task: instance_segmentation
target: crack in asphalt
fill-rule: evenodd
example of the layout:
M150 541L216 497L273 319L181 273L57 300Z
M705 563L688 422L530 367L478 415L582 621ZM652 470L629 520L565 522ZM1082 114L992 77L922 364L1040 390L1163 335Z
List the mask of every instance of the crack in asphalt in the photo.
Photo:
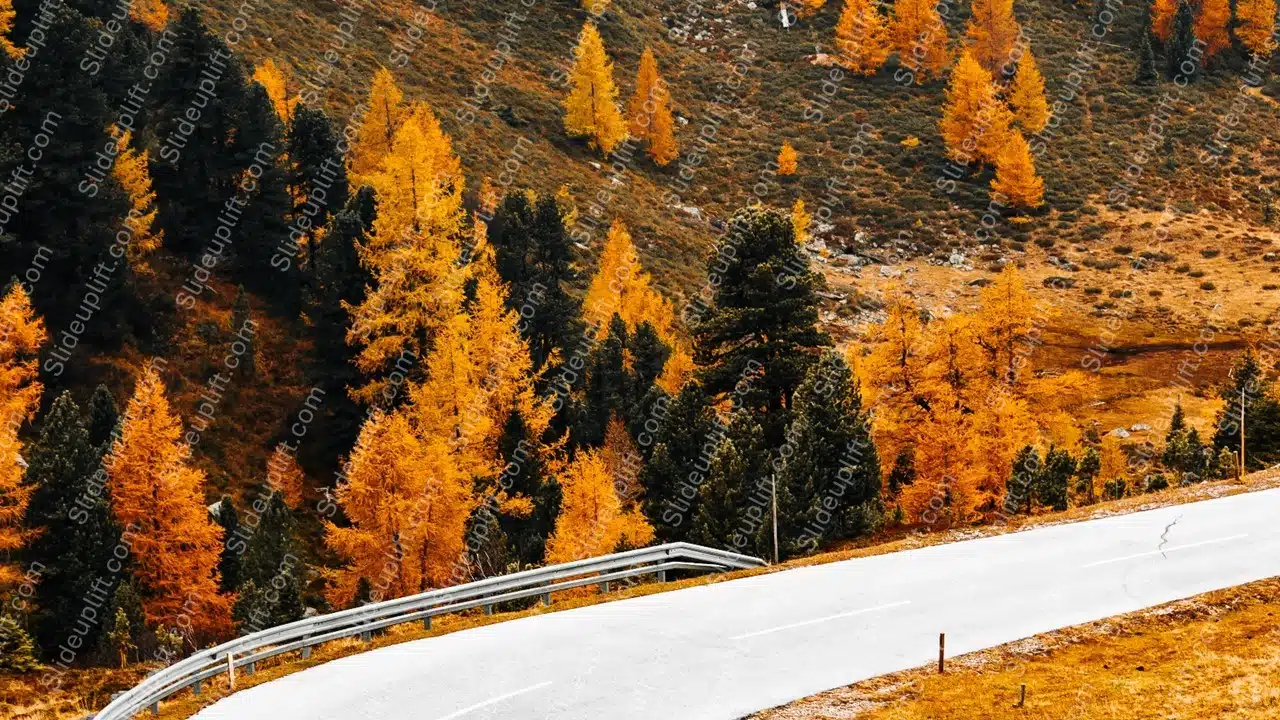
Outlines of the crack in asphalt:
M1167 525L1161 535L1161 541L1157 549L1161 552L1162 557L1167 558L1167 556L1163 550L1168 541L1168 534L1172 528L1176 525L1183 515L1179 514L1169 525Z

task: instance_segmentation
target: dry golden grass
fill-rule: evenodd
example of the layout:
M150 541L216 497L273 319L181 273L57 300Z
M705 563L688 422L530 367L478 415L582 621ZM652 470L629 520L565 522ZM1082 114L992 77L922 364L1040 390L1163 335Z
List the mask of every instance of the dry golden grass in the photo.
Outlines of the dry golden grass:
M1269 720L1280 715L1280 641L1277 615L1280 611L1280 579L1269 579L1090 624L1051 633L950 660L945 676L928 667L885 676L831 691L753 716L757 720L1056 720L1074 718L1085 720ZM1027 686L1025 707L1016 707L1022 684Z

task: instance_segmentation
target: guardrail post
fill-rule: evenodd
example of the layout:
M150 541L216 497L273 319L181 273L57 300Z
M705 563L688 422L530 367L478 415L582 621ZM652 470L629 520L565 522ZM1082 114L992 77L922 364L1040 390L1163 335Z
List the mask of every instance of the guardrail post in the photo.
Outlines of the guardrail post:
M659 570L657 573L657 578L659 582L666 582L666 570Z
M607 580L600 583L600 588L601 592L606 593L610 592L610 582Z
M371 642L372 636L372 632L367 630L360 633L360 639L365 642Z
M548 592L541 595L541 601L543 606L551 606L551 593Z
M484 615L493 615L493 604L484 604Z
M153 716L159 716L159 702L157 699L150 707L151 712Z
M312 652L311 646L306 646L301 649L301 659L305 660L310 659Z
M938 673L941 674L945 672L945 633L940 633L939 638L938 665Z
M192 691L194 696L200 696L202 692L202 680L196 680L192 686Z
M256 671L256 662L249 662L245 667L245 675L253 675Z
M235 673L234 668L233 653L228 653L227 658L227 667L228 673L229 689L234 690L235 688Z
M432 617L428 616L423 619L423 629L428 631L431 630L431 618Z

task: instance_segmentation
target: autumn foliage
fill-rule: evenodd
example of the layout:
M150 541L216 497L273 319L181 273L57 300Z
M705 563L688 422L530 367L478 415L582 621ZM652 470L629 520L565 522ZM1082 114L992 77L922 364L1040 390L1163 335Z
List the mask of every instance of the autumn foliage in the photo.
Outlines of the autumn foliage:
M571 89L564 101L566 131L572 136L587 138L591 146L607 155L627 137L627 124L617 107L618 92L613 80L613 63L608 57L596 26L588 21L584 26L574 53L576 60L570 76Z
M216 635L228 629L230 599L219 594L218 571L222 532L209 516L204 495L205 474L191 465L188 445L183 441L181 420L171 411L160 376L150 367L141 376L126 410L121 432L106 462L114 516L129 538L132 574L142 594L143 606L149 623L173 627L191 626L198 636Z
M798 155L796 151L789 141L784 141L777 156L776 161L778 168L778 174L781 176L788 176L793 175L797 172L798 159Z
M1179 4L1179 0L1153 0L1150 9L1152 31L1161 42L1168 42L1172 36L1174 21Z
M1016 119L1026 133L1037 133L1044 128L1049 118L1049 110L1045 95L1044 81L1034 57L1028 47L1019 61L1010 92L1009 101L1015 113Z
M1002 104L996 96L990 72L981 66L970 51L964 49L952 71L946 94L946 100L939 128L947 149L948 157L965 164L985 154L981 148L985 136L998 134L1000 127L991 130L991 116L1007 121L1007 117L996 108Z
M38 377L38 353L46 338L44 324L34 313L28 295L20 285L13 284L0 302L0 589L9 587L22 574L16 566L7 562L8 558L25 544L26 534L22 525L32 488L23 482L24 471L20 459L22 447L18 434L23 425L35 415L43 389Z
M1233 18L1229 0L1201 0L1193 27L1196 38L1205 44L1204 53L1206 61L1232 45L1228 28Z
M968 49L979 64L990 73L994 74L1014 59L1012 53L1021 31L1013 13L1013 0L974 0L971 7L971 16L966 29L968 41Z
M1239 0L1236 6L1236 18L1238 23L1234 34L1251 53L1267 58L1275 49L1276 45L1274 32L1277 10L1275 0Z
M384 67L379 67L372 79L367 104L370 110L363 116L358 132L357 140L352 150L351 174L357 181L377 171L381 165L383 158L391 153L396 131L401 125L406 114L403 92L398 87L390 71Z
M1028 144L1019 131L1014 130L997 158L996 175L991 184L992 190L1007 199L1009 205L1020 208L1036 208L1043 204L1043 181L1037 174Z
M678 156L678 149L674 137L674 124L669 104L670 100L669 86L660 76L652 49L646 46L637 72L635 92L628 104L626 112L630 125L630 136L636 139L649 141L648 153L657 165L663 168Z
M948 49L948 32L937 9L937 3L932 0L900 0L894 4L894 14L890 30L893 48L898 54L900 63L912 70L913 78L917 84L923 82L926 78L940 74L950 60Z
M290 98L287 89L287 83L285 75L270 57L254 68L252 79L264 87L275 111L280 120L287 123L292 116L292 110L298 101L298 97Z
M632 502L624 502L600 450L590 450L579 453L559 475L563 496L554 531L547 543L547 562L558 563L611 553L621 548L642 546L653 540L653 529Z
M120 149L112 173L128 195L131 207L125 220L132 234L127 252L136 269L145 268L145 257L162 245L164 232L155 226L158 210L152 184L148 150L140 151L132 145L132 133L125 131L118 140Z
M871 0L846 0L835 30L835 42L838 62L855 74L867 76L874 75L884 63L891 49L887 24L876 3Z

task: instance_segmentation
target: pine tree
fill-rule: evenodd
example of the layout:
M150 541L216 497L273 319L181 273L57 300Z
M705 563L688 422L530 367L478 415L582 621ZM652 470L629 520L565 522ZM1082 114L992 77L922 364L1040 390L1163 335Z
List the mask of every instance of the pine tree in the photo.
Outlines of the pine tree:
M1234 31L1236 37L1252 54L1265 58L1271 55L1277 46L1274 33L1277 11L1275 0L1238 0L1235 9L1237 24Z
M523 192L511 192L504 197L489 231L499 275L509 285L508 306L520 313L525 305L537 307L526 332L535 371L541 372L557 350L562 354L562 362L582 336L582 325L579 318L582 302L569 290L579 284L573 248L561 210L554 197L531 198Z
M302 229L311 272L314 276L320 234L331 217L340 211L347 202L349 189L343 155L338 149L339 137L326 112L299 103L293 108L287 136L287 166L286 176L293 202L291 216L295 227Z
M809 230L812 218L806 211L803 199L797 199L792 207L791 214L791 220L795 238L797 243L803 245L809 242L810 238Z
M19 283L12 283L0 301L0 418L4 418L0 425L0 590L5 589L20 578L22 572L9 559L25 545L28 534L22 524L32 492L30 483L24 481L23 447L18 432L26 422L35 416L43 389L38 377L38 353L46 338L43 322L34 312L28 295Z
M1175 20L1181 0L1152 0L1149 15L1149 20L1152 32L1163 43L1167 43L1173 36Z
M25 525L36 533L25 555L27 562L41 564L43 568L35 599L39 610L34 619L35 634L42 649L52 658L68 629L64 619L78 615L96 580L115 581L104 577L121 533L112 518L100 468L106 445L92 442L85 417L67 391L58 396L43 418L38 439L29 448L25 483L34 488L26 513ZM83 639L90 647L96 642L101 626L94 624Z
M297 98L290 98L287 88L287 81L285 75L271 58L267 58L254 68L251 80L263 86L280 121L287 126L290 124Z
M40 668L40 664L36 658L35 651L31 638L17 622L7 614L0 614L0 670L12 673L26 673Z
M779 517L779 531L788 554L814 551L822 542L856 536L875 529L880 516L879 501L881 478L880 462L870 435L870 418L863 409L860 391L848 368L838 354L828 351L808 372L793 398L793 420L787 436L794 450L776 481L786 487L801 509L800 517Z
M791 176L795 174L797 170L797 165L798 155L796 151L789 141L784 141L777 156L776 160L779 176Z
M301 589L302 579L300 574L304 569L297 555L300 551L296 539L296 523L282 496L273 492L266 502L266 510L260 514L259 523L243 554L242 583L251 583L266 593L265 606L256 609L265 611L266 621L261 627L281 625L302 618Z
M555 512L545 506L546 497L543 488L546 478L546 462L543 449L519 410L514 410L504 424L498 451L502 468L498 480L498 487L512 496L534 498L534 511L530 513L499 513L498 519L501 530L511 543L516 557L522 564L539 563L544 559L546 538L553 532Z
M950 60L947 28L937 10L937 4L929 0L900 0L894 4L894 18L890 29L894 50L898 53L900 65L911 69L912 77L917 84L924 82L927 78L940 74Z
M87 427L89 442L96 446L101 446L112 438L120 420L118 408L110 391L103 385L98 385L90 399L87 414Z
M1020 59L1012 85L1009 101L1024 132L1029 134L1041 132L1049 120L1049 108L1045 98L1044 81L1033 55L1028 47Z
M654 538L653 529L634 505L623 502L615 490L614 479L609 473L600 452L596 450L585 450L577 453L574 459L557 475L563 494L554 532L548 539L546 549L547 563L559 563L604 555L626 548L642 547Z
M704 450L702 466L707 476L697 488L697 498L687 532L687 541L713 547L724 547L736 551L772 557L771 524L759 522L756 517L762 517L758 507L752 517L748 516L748 499L761 483L768 483L771 471L762 430L748 412L740 410L721 422L728 426L721 439ZM770 525L770 532L765 534L764 525Z
M285 143L282 126L263 87L255 82L246 92L243 117L237 132L242 141L254 148L255 188L236 228L236 268L241 278L253 288L275 301L287 314L293 315L301 309L302 293L302 278L296 265L281 266L277 264L281 249L293 241L288 221L293 202L285 173Z
M641 484L645 489L644 512L660 540L667 542L687 539L698 505L700 487L705 483L712 459L716 454L718 443L714 434L716 417L702 385L695 380L685 385L669 404L661 426L653 439L653 449L641 473Z
M1012 52L1020 34L1020 28L1013 14L1013 0L974 0L971 9L971 17L967 25L968 48L977 62L990 73L994 74L1013 59Z
M914 463L914 450L907 446L898 453L888 477L888 489L890 497L896 498L904 487L911 485L915 480L916 474Z
M1076 471L1076 462L1066 450L1051 447L1045 456L1044 462L1035 479L1034 494L1037 501L1055 511L1067 510L1070 482Z
M958 162L969 163L974 157L974 153L966 147L966 143L978 143L984 134L980 122L988 107L999 104L999 100L995 98L991 74L979 64L968 50L964 50L952 71L946 94L946 102L939 128L947 148L947 155Z
M379 377L359 390L358 397L368 401L381 391L385 370L407 351L424 358L443 319L448 318L463 299L463 270L459 264L465 211L462 206L463 182L459 160L453 153L451 138L443 133L433 111L423 102L415 107L395 135L392 153L386 157L381 171L371 177L379 203L371 237L361 249L361 262L372 274L375 283L362 303L353 309L348 341L360 349L355 364L365 375Z
M608 156L627 135L627 125L617 107L617 90L613 83L612 62L608 57L595 24L589 21L583 27L574 55L576 59L570 80L572 87L564 102L566 132L571 136L588 138L591 146Z
M1166 71L1169 79L1173 79L1183 74L1183 66L1184 62L1189 66L1196 66L1195 62L1188 59L1197 39L1194 30L1194 15L1191 5L1185 0L1179 0L1177 10L1173 21L1171 38L1167 42L1166 53L1167 67ZM1188 74L1187 80L1193 79L1199 73L1194 71Z
M163 244L163 231L153 228L158 212L150 174L149 152L145 150L139 152L132 144L132 133L125 131L119 139L118 144L121 149L114 165L113 174L128 195L131 207L125 221L133 235L126 252L136 269L146 270L145 257Z
M221 592L228 593L235 591L243 582L242 567L242 559L246 546L246 541L240 532L239 515L230 497L224 494L220 501L214 507L213 515L215 522L222 528L222 545L219 556L218 571Z
M1262 469L1280 462L1280 402L1276 399L1274 384L1268 377L1255 352L1249 349L1239 357L1232 368L1229 380L1221 389L1219 395L1224 405L1216 416L1213 446L1239 452L1240 443L1242 399L1244 404L1245 458L1246 472Z
M1085 449L1078 462L1076 473L1077 480L1076 489L1079 496L1079 504L1084 505L1092 504L1097 501L1097 494L1096 483L1102 468L1102 456L1096 447L1090 446Z
M870 0L846 0L835 30L835 42L838 62L855 74L866 76L874 75L884 63L891 49L885 17L879 12L878 5Z
M766 415L759 421L771 442L779 442L786 420L784 413L790 399L820 349L830 345L830 339L816 328L818 295L823 279L810 268L808 259L796 243L790 221L771 209L748 208L735 213L726 242L738 250L722 270L718 257L711 256L708 269L723 280L712 293L712 307L693 323L694 357L699 367L698 376L712 396L730 392L754 368L768 368L746 395L745 402Z
M626 411L631 395L626 365L629 341L629 334L625 323L619 315L615 314L609 324L608 331L602 340L593 350L587 362L587 378L584 384L585 416L571 428L571 447L598 447L604 442L606 428L611 419Z
M1158 72L1156 66L1156 60L1150 32L1144 32L1140 41L1139 50L1139 67L1134 81L1140 85L1155 85L1158 81Z
M367 183L372 175L379 170L384 159L393 153L393 146L396 133L408 114L403 102L403 94L396 84L394 78L388 69L380 66L373 76L366 104L370 110L362 117L357 140L352 149L350 170L354 180L359 183Z
M1223 50L1231 47L1231 40L1228 28L1232 20L1232 9L1229 0L1202 0L1193 27L1195 37L1204 43L1204 61L1206 62Z
M111 623L107 626L105 638L107 645L115 652L119 662L119 668L124 669L127 664L129 651L136 649L130 629L129 619L124 609L117 607L112 618Z
M1007 483L1006 499L1004 508L1006 512L1018 512L1031 513L1038 478L1043 469L1043 462L1038 452L1030 445L1026 445L1015 456Z
M219 594L217 569L221 531L209 517L203 497L204 473L188 465L188 450L179 442L182 430L180 421L171 411L159 376L150 368L141 375L126 411L124 425L107 461L112 510L117 522L124 528L136 527L131 535L132 574L142 591L147 620L157 625L176 625L178 617L186 615L198 636L216 635L225 630L229 609L228 598Z
M1016 208L1037 208L1043 204L1043 181L1036 173L1028 144L1023 138L1021 132L1014 130L1008 142L998 156L995 177L991 182L992 191L1004 197L1009 205Z

